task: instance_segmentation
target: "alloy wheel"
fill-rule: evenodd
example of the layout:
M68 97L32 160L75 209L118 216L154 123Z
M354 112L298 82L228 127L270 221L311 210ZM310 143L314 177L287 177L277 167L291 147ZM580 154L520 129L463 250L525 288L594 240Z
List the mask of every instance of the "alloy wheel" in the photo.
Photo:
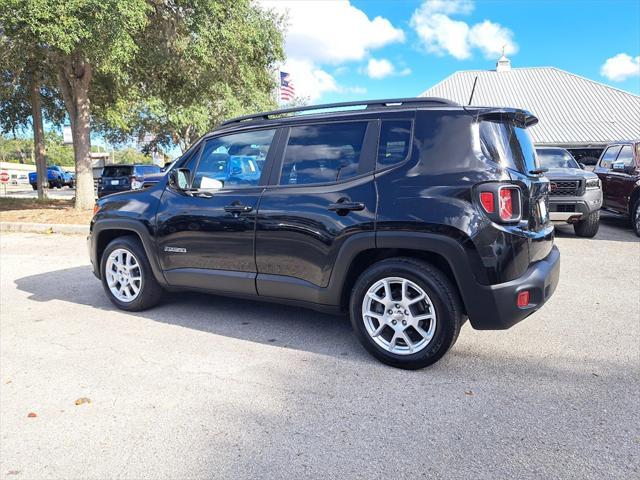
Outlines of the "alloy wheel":
M408 355L416 353L424 349L431 341L435 333L437 320L435 309L431 300L424 290L417 284L404 278L396 277L387 277L376 282L368 289L362 304L362 317L367 332L374 341L378 345L388 352L399 355Z
M138 260L130 251L123 248L119 248L111 252L106 262L105 271L107 284L111 293L117 300L127 303L134 301L139 296L142 285L142 272Z

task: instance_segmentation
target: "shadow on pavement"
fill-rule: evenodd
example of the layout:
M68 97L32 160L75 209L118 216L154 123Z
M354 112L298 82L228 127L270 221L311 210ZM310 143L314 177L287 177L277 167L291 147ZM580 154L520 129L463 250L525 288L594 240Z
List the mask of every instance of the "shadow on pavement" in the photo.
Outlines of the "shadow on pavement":
M271 303L192 292L167 292L164 301L155 308L146 311L130 313L119 310L107 298L100 281L93 276L88 265L43 273L21 278L15 281L18 289L30 294L29 300L40 302L59 300L126 315L145 318L155 321L254 342L336 356L358 356L368 358L352 334L350 323L345 316L328 315L301 308Z

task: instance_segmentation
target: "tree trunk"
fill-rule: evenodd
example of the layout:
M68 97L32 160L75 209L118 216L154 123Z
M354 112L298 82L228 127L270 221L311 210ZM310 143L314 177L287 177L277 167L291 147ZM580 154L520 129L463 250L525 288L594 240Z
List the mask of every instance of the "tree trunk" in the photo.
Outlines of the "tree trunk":
M85 61L81 54L75 53L64 58L58 76L59 84L70 120L72 129L76 179L76 185L75 208L81 210L92 208L95 202L95 194L91 159L90 154L90 110L89 89L92 73L91 65Z
M32 113L34 137L34 148L36 169L37 185L37 195L39 200L43 200L47 198L46 190L48 187L48 176L45 155L45 145L43 125L40 87L39 83L35 77L32 82Z

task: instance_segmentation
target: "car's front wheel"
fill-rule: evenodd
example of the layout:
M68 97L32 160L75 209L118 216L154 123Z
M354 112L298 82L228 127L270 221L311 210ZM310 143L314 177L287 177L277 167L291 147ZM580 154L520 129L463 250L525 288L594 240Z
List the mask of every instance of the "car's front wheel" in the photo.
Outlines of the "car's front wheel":
M632 223L632 227L636 235L640 237L640 200L639 198L636 202L634 207L631 213L632 213L631 218Z
M457 290L443 273L427 263L409 258L394 258L379 262L370 267L359 277L352 291L350 302L350 313L353 330L364 347L375 357L385 363L398 368L411 369L423 368L436 362L451 348L457 339L461 327L465 320Z
M102 256L101 263L101 275L103 287L110 300L119 308L129 311L141 311L155 306L162 297L163 289L154 277L149 261L142 245L138 238L134 236L126 236L116 238L108 244Z
M600 210L598 210L587 215L586 218L574 224L574 230L576 235L582 237L590 238L594 237L597 233L599 229Z

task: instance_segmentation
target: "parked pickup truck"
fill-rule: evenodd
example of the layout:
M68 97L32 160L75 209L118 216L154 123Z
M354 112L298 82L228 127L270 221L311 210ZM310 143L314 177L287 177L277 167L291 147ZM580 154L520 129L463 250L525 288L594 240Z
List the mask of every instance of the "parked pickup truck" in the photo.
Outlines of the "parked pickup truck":
M73 188L75 183L73 174L64 170L61 166L47 166L47 173L49 188L61 188L64 186L68 186L69 188ZM29 172L29 182L35 191L37 188L37 172Z
M600 209L602 205L602 191L600 181L597 175L584 169L584 165L578 163L567 150L557 147L538 147L536 151L541 167L547 170L546 175L550 180L549 203L549 213L551 221L572 224L576 235L582 237L593 237L597 234L599 227Z

